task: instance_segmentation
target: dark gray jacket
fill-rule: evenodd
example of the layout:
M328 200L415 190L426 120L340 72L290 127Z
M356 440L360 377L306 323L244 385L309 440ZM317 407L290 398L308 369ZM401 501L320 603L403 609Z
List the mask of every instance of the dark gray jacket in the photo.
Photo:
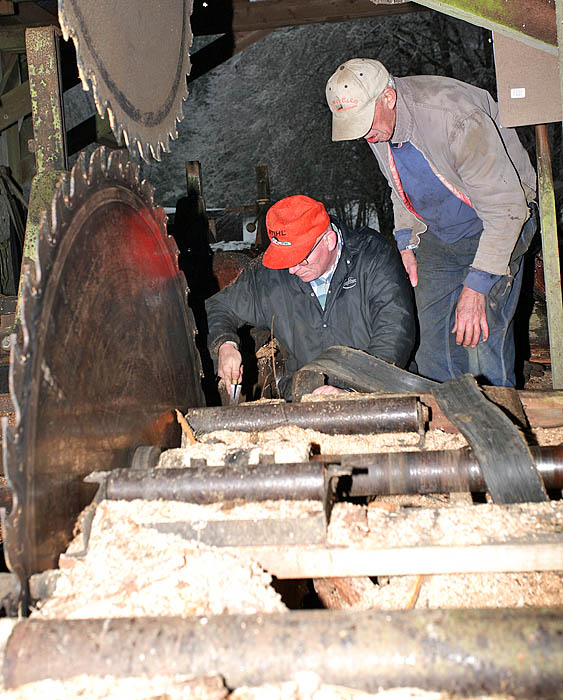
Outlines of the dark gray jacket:
M236 281L207 300L206 305L209 331L208 346L215 361L220 345L227 340L238 341L237 329L246 323L261 329L271 329L273 320L274 335L288 352L285 376L279 381L281 395L290 399L291 374L312 360L323 350L333 345L342 345L362 350L403 368L407 362L415 341L415 325L410 286L397 251L380 233L366 228L350 232L334 219L343 236L343 247L339 262L332 279L324 311L309 284L290 274L287 269L273 270L261 265L261 257L253 262Z

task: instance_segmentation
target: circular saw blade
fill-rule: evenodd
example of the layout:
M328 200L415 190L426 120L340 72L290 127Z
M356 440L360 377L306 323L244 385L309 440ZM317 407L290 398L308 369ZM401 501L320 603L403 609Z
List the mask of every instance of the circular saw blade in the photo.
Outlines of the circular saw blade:
M59 22L65 39L72 38L76 48L78 67L84 89L88 90L91 83L97 110L102 117L107 109L112 130L119 142L124 137L126 145L148 161L150 152L159 161L162 150L169 151L169 140L177 137L176 123L183 119L182 103L187 97L186 75L190 72L189 49L192 42L192 34L189 21L194 0L168 0L162 3L151 0L136 0L132 3L119 0L59 0Z
M4 522L4 539L8 565L24 585L31 574L53 567L71 539L76 518L94 497L95 485L83 481L88 473L126 466L138 445L180 446L180 429L173 410L205 405L201 387L201 366L195 343L195 323L187 302L186 280L178 267L176 242L165 233L165 212L153 206L152 190L146 181L139 182L138 167L127 161L124 151L108 154L102 147L93 154L89 167L84 157L58 185L50 215L44 216L40 230L37 265L24 268L21 319L12 340L10 389L17 417L14 431L4 423L4 468L13 496L13 508Z

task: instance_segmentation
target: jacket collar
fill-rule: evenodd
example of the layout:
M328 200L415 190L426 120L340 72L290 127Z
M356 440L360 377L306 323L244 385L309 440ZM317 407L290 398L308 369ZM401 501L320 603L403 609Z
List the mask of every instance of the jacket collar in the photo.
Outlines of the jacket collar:
M396 105L396 121L395 128L391 142L394 143L403 143L412 140L412 136L414 124L413 117L408 106L410 98L411 99L409 86L400 78L395 78L397 98Z

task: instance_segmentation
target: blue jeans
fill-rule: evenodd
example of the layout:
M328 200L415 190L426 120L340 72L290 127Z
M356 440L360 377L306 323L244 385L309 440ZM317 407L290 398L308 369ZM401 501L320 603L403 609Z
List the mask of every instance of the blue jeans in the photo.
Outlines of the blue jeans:
M531 216L524 226L510 262L510 274L502 277L492 288L487 298L486 311L489 328L489 339L485 342L480 341L474 349L456 345L452 329L455 323L455 310L465 277L476 253L481 234L452 243L445 243L428 230L421 237L420 244L416 251L418 271L418 283L415 294L420 331L420 343L415 357L419 375L439 381L445 381L469 372L481 382L499 386L515 386L515 353L513 327L513 319L519 298L523 274L523 256L531 241L536 229L535 206Z

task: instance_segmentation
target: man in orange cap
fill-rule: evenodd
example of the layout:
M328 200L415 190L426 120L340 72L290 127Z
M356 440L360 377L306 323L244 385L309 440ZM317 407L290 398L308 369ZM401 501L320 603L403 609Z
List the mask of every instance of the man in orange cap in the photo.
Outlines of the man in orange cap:
M236 281L206 301L209 333L208 343L212 356L217 362L218 375L228 383L241 383L243 370L237 330L245 324L264 329L270 329L287 352L286 372L277 385L282 396L290 400L292 374L330 346L343 345L359 349L404 368L414 346L415 326L408 280L396 250L381 234L370 229L350 230L329 215L322 203L303 195L295 195L278 201L267 212L266 223L270 244L261 259L244 270ZM338 393L342 388L327 386L316 391Z

